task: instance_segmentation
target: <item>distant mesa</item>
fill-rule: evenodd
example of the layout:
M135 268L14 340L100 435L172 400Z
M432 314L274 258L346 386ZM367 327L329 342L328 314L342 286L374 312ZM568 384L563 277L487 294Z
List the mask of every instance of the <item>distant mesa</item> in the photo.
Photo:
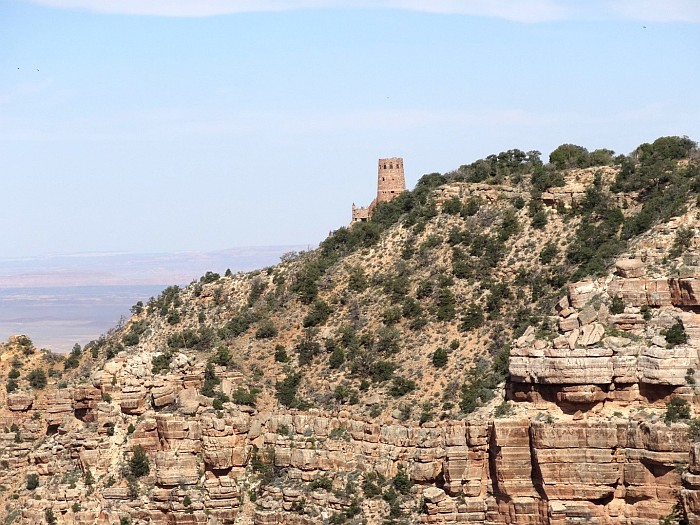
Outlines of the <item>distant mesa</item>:
M379 159L378 166L377 196L368 207L357 207L353 202L351 225L360 222L365 222L370 219L378 203L390 201L406 190L405 183L403 158L393 157L389 158Z

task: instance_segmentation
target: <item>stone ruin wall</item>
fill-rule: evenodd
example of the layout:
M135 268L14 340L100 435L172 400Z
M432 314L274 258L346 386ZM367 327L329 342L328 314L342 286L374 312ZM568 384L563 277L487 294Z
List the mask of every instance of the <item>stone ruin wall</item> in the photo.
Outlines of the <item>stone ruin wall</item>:
M358 222L365 222L369 220L370 216L370 207L357 207L353 202L352 209L352 213L351 224Z

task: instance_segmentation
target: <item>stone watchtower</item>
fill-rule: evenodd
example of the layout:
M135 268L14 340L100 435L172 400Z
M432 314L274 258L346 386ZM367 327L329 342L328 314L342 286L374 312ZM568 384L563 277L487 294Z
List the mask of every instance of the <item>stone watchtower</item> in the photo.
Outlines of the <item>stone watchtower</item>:
M403 158L395 158L379 159L378 170L378 179L376 203L390 201L399 194L405 191L405 179L404 175Z
M377 204L381 202L386 202L390 201L400 194L405 191L405 183L403 159L394 157L392 158L379 159L378 164L377 196L368 207L357 207L353 202L351 224L358 222L363 222L369 220Z

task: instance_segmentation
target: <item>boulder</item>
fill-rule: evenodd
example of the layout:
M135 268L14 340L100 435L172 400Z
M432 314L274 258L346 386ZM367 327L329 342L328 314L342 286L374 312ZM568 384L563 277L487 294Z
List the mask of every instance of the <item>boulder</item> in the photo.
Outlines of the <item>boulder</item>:
M179 392L177 396L178 405L181 412L186 415L193 415L197 413L200 405L199 395L196 388L185 388Z
M12 393L7 396L7 405L8 409L14 412L19 411L25 411L29 410L32 406L34 400L33 396L26 393Z
M578 340L578 344L582 346L590 346L598 343L602 338L604 334L604 328L600 323L595 323L591 325L586 325L582 327L581 334Z
M641 259L620 259L615 263L616 273L622 277L627 278L631 278L642 277L644 273L644 265Z
M673 306L696 306L700 305L700 279L694 278L688 278L684 279L676 278L669 278L668 282L671 298L671 302Z

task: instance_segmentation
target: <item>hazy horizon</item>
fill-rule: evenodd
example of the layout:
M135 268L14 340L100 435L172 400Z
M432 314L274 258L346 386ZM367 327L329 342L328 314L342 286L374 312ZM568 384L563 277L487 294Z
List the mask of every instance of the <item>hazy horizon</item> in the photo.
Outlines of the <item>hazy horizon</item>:
M43 257L0 259L0 342L13 335L25 334L39 347L61 352L69 351L76 342L83 345L116 326L121 318L130 316L129 308L140 300L146 302L170 285L185 286L208 271L214 271L223 275L227 268L235 272L249 271L278 263L281 254L308 248L305 246L268 246L235 248L213 252L190 252L147 254L74 254Z

